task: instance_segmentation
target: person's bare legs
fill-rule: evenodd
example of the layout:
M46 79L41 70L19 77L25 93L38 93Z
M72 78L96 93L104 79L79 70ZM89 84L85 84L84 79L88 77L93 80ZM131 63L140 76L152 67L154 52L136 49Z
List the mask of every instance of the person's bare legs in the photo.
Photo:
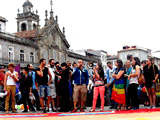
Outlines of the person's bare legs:
M121 110L121 104L118 104L118 109L116 110Z
M45 98L40 98L40 103L43 110L44 108L44 104L43 99Z
M76 109L77 103L77 101L74 101L74 109Z
M122 109L120 110L125 110L125 104L122 104Z
M153 105L152 98L151 88L147 88L147 89L149 96L150 106L152 106Z
M81 105L81 97L79 97L78 100L78 106L80 109Z
M53 110L55 110L55 100L56 99L52 98L51 99Z
M84 105L84 101L81 100L81 107L82 109Z
M49 110L49 105L51 102L51 96L48 96L48 99L47 104Z
M155 108L156 99L155 88L151 88L152 96L152 104Z

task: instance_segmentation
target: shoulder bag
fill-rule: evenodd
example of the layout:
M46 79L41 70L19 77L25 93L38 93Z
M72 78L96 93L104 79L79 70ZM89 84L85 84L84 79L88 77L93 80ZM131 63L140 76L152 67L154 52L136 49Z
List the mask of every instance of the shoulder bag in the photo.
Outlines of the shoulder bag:
M155 92L160 92L160 87L159 78L157 83L156 81L156 87ZM155 79L155 68L153 63L153 67L154 77Z

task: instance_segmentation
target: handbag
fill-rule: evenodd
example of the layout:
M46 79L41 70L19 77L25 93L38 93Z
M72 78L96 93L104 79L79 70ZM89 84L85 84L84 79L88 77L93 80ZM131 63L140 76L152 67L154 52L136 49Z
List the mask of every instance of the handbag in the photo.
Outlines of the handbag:
M156 91L154 92L160 92L160 87L159 78L157 83L156 81Z
M139 85L143 84L145 80L144 81L144 76L141 72L138 78L138 81Z
M159 78L157 83L156 81L156 87L155 92L160 92L160 87ZM153 68L154 76L155 78L155 72L154 65L153 63Z
M144 77L145 76L141 73L140 72L138 79L138 81L139 85L143 84L145 80Z

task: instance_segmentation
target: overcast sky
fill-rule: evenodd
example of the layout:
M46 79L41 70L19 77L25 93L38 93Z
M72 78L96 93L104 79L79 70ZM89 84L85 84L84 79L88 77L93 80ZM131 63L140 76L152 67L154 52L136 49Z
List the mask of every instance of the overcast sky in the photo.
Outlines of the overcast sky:
M71 46L70 49L76 49L74 50L84 49L88 49L103 50L108 52L108 54L117 54L117 51L121 50L123 45L137 45L146 48L152 49L153 51L160 50L160 0L53 0L53 6L54 16L58 14L58 22L61 29L64 27L66 28L66 38ZM17 10L19 8L21 14L23 11L22 5L27 0L0 0L0 16L4 17L8 20L7 25L7 32L13 33L17 31L17 22L16 24ZM51 7L50 6L50 0L29 0L34 6L34 11L38 10L38 14L40 15L40 24L43 28L45 21L44 23L45 15L45 10L50 11Z

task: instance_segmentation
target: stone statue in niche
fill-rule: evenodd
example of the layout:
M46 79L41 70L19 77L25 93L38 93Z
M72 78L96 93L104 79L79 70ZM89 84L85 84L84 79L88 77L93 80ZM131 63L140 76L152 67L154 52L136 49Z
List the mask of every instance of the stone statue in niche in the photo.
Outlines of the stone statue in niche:
M53 40L52 38L52 44L56 44L56 32L54 28L51 32L51 34L53 37L52 36Z

